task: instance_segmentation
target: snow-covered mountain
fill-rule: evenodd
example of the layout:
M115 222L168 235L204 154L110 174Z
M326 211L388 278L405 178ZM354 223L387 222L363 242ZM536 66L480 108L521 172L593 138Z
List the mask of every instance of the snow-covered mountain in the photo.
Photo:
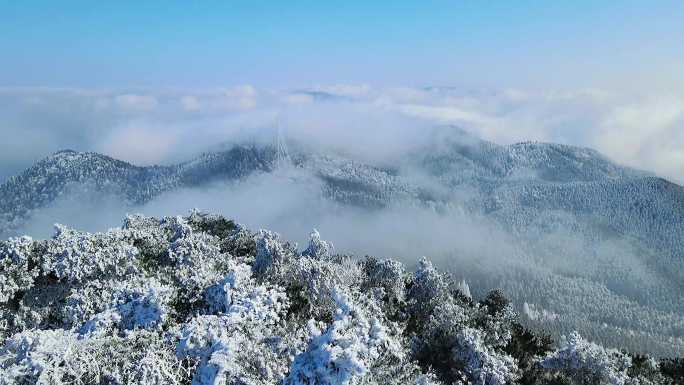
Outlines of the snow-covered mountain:
M36 211L48 206L58 198L76 189L117 196L126 204L133 206L145 203L165 192L177 189L201 186L217 181L237 180L255 173L269 173L276 167L276 150L268 146L239 146L224 151L204 154L190 161L171 166L140 167L96 153L81 153L67 150L56 153L42 160L21 174L13 177L0 186L0 195L4 198L0 204L0 234L6 235L26 221ZM315 176L324 182L326 195L338 201L366 207L382 207L394 202L418 197L417 191L386 170L337 157L331 157L318 154L298 154L292 162L294 167L312 171Z
M330 151L315 150L295 144L287 159L287 168L299 171L290 183L307 183L313 179L320 188L320 197L341 206L379 213L399 207L410 207L444 217L466 218L493 235L489 243L506 243L505 256L464 248L444 249L438 257L444 266L469 282L474 293L482 295L487 288L502 287L528 316L528 323L558 336L575 329L604 344L660 354L684 354L684 303L679 298L684 290L684 188L653 175L617 165L593 150L556 144L526 143L503 146L481 140L452 129L449 135L437 138L434 143L391 160L370 161ZM171 166L139 167L98 154L67 151L54 154L0 186L0 234L13 236L22 225L63 197L85 190L114 197L134 209L169 192L204 186L219 181L238 183L256 174L285 174L276 148L265 145L238 145L225 150L204 154L191 161ZM410 224L414 218L401 218Z
M77 189L118 196L125 203L131 205L142 204L164 192L179 188L205 183L219 179L233 179L258 171L269 171L273 163L273 153L265 149L249 148L240 146L221 153L205 154L192 161L174 166L166 166L140 167L96 153L81 153L68 150L56 153L40 161L20 175L10 178L0 188L0 195L4 198L0 203L1 231L7 231L31 217L32 212L47 206L63 195Z

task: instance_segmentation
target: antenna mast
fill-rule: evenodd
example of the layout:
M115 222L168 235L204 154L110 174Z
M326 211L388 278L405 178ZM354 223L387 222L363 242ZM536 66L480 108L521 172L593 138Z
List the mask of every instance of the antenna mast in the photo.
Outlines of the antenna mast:
M287 166L291 164L291 160L285 139L282 128L280 124L279 118L276 122L277 127L276 150L276 168L279 169Z

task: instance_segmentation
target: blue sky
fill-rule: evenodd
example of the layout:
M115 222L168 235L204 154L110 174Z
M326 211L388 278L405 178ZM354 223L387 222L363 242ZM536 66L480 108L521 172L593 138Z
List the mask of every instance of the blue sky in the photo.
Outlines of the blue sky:
M336 83L365 83L377 85L455 85L497 87L599 87L630 84L638 87L683 85L684 42L684 1L485 1L343 1L226 1L218 2L128 1L104 2L82 1L0 1L0 86L93 87L167 86L184 87L249 84L261 87L294 87Z

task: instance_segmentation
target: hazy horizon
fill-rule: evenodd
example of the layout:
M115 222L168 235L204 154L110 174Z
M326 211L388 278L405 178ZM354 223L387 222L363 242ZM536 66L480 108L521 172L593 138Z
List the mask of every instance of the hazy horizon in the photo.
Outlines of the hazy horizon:
M402 87L380 88L364 84L339 84L306 88L278 90L248 85L199 89L106 89L0 88L0 133L6 139L0 143L0 181L29 167L36 161L60 150L94 151L139 165L166 164L188 160L202 152L214 150L222 143L234 143L249 139L273 140L277 124L293 139L313 146L325 146L365 157L389 159L430 139L430 133L437 127L453 125L479 138L503 145L528 141L551 142L595 149L616 163L651 172L680 184L684 181L684 97L673 94L627 93L595 89L537 92L513 89L477 90L446 87Z
M49 3L29 1L0 3L0 53L0 133L5 138L0 145L0 181L52 152L65 148L103 153L138 164L173 161L204 150L219 141L271 127L278 118L291 131L310 132L317 140L351 142L381 126L374 138L411 143L422 126L453 124L494 143L505 144L520 141L545 141L594 148L619 163L650 171L679 183L684 183L684 76L681 71L684 3L669 0L653 3L636 1L514 2L475 3L433 0L426 2L347 2L338 4L302 1L284 3L239 1L190 4L183 2Z

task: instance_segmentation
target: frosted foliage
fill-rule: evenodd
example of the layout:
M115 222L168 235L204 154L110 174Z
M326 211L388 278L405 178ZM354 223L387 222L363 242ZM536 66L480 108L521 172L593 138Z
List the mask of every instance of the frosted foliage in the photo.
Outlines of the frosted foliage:
M210 313L249 319L255 322L260 322L269 324L277 322L281 313L287 308L287 298L282 289L276 286L272 287L257 285L251 275L251 267L246 264L239 264L218 283L208 288L205 294L205 300L208 305Z
M122 286L120 282L108 280L110 281L101 280L103 281L91 281L79 287L72 288L69 294L65 299L65 304L61 310L61 313L65 326L74 326L84 322L98 313L106 310L108 305L114 301L116 291Z
M173 274L178 281L179 285L189 291L199 295L199 291L203 288L220 279L219 272L215 269L216 264L221 263L222 256L219 247L210 235L203 233L182 233L185 237L179 238L172 242L168 250L168 257L174 264Z
M442 383L433 375L421 375L417 377L415 381L415 385L439 385Z
M23 379L31 379L37 383L49 383L49 369L55 357L63 357L77 341L76 336L69 332L62 330L49 330L45 331L28 331L14 336L5 342L1 358L3 372L2 378L5 383L10 384Z
M166 318L168 312L165 308L162 298L163 294L156 290L151 290L148 294L141 296L136 296L129 301L117 307L117 309L122 319L122 327L127 330L139 328L152 328L160 325Z
M514 359L507 355L499 353L488 347L484 340L481 331L471 328L464 328L457 335L458 347L454 349L454 354L457 359L465 364L465 371L475 385L505 385L513 382L518 378L517 373L517 367Z
M172 240L176 240L180 238L184 238L192 233L192 228L188 224L185 218L178 216L168 217L163 219L162 224L169 228L173 235Z
M399 300L403 300L405 296L405 278L406 272L403 264L397 261L387 259L379 261L374 259L369 259L363 264L363 269L368 277L367 281L364 285L364 289L371 287L377 287L382 288L389 297Z
M88 278L110 276L122 276L137 273L135 259L138 252L136 248L124 241L124 232L111 232L95 234L81 233L57 224L56 234L48 246L42 265L43 271L52 273L58 278L64 278L70 281L81 281Z
M181 384L188 380L190 369L177 359L168 343L155 334L139 333L132 333L123 338L113 337L107 339L89 338L82 338L70 331L58 330L28 331L18 334L7 340L0 354L0 385L29 384L54 385L111 383L116 384L156 385Z
M287 348L281 346L279 338L273 338L267 334L267 330L260 329L258 325L244 321L235 316L231 317L209 315L196 317L183 328L181 339L177 348L177 356L181 359L190 358L199 360L199 365L193 376L192 383L196 385L241 383L248 384L266 384L277 383L285 375L289 355L281 352Z
M359 283L359 276L361 272L359 265L348 258L340 257L333 261L333 256L327 253L332 250L332 246L318 237L314 236L309 249L313 254L305 252L300 255L296 252L293 246L280 240L279 234L265 230L260 230L256 237L256 258L253 269L256 275L289 287L302 294L305 299L305 308L311 316L321 317L331 315L335 308L333 296L333 292L336 287L345 287Z
M278 274L283 265L292 257L292 252L280 241L280 237L277 233L261 229L256 236L256 257L253 268L256 273L265 273Z
M240 292L244 293L244 288L241 292L237 289L246 285L251 285L251 266L244 264L233 266L233 270L229 273L219 282L207 288L204 297L209 308L209 312L214 314L219 312L223 313L229 310L233 304L240 300L239 296Z
M272 383L283 376L286 366L283 362L287 357L279 357L275 354L282 348L277 337L270 335L270 330L278 324L287 308L287 298L282 289L257 285L251 275L251 266L244 264L238 264L219 282L206 290L205 297L209 312L216 314L197 317L183 328L177 350L179 358L191 357L200 360L200 365L193 379L193 384L199 385L212 384L226 384L236 382L250 384Z
M424 258L419 261L419 265L414 275L413 283L408 292L408 296L412 301L414 311L420 313L427 314L429 309L435 306L439 301L439 297L444 295L447 289L447 285L443 277L436 269L431 262Z
M160 327L167 318L169 311L169 303L171 299L172 289L152 282L149 287L131 290L126 288L121 288L118 293L115 293L113 302L118 304L97 314L80 328L80 334L103 333L114 327L124 330L145 329Z
M499 350L502 344L493 321L483 319L478 308L474 313L472 309L463 306L447 298L444 302L437 305L426 323L422 327L422 332L414 342L414 347L423 357L428 359L439 354L446 354L443 358L450 369L451 381L470 381L466 383L481 385L503 385L509 383L517 378L517 367L514 359ZM484 330L471 327L476 321L484 326Z
M633 363L630 357L614 349L607 349L585 340L578 333L573 333L566 340L560 349L544 359L541 364L544 368L560 370L575 381L581 381L585 379L590 379L598 383L614 385L628 385L637 383L631 381L628 375L628 370Z
M6 242L0 243L0 303L6 302L13 298L14 294L20 290L25 290L31 287L35 278L38 273L37 269L29 267L29 256L32 250L33 242L30 237L20 237L18 238L11 238Z
M512 306L508 305L495 314L492 315L487 312L482 312L482 310L489 310L487 309L481 309L480 314L478 314L478 321L483 324L482 332L484 332L483 337L488 345L494 347L502 349L511 341L512 335L512 325L515 323L518 316L513 310Z
M504 293L495 289L483 299L469 298L466 282L458 282L437 270L428 259L422 259L414 272L408 272L400 262L369 257L362 260L332 254L332 247L313 232L309 246L302 253L275 233L261 229L257 234L222 217L193 213L188 217L150 218L138 215L127 217L122 228L94 235L60 227L53 238L39 242L23 236L0 243L0 317L2 336L0 347L0 385L83 385L87 384L190 385L405 385L503 385L521 383L552 385L556 380L615 385L669 385L677 381L660 370L663 364L648 358L633 366L629 356L588 342L575 333L555 352L550 342L523 328Z
M345 288L358 285L360 281L361 270L357 264L347 258L342 258L332 264L331 261L315 259L307 257L301 257L292 263L286 272L285 279L295 284L294 289L304 294L308 307L309 316L316 318L328 318L333 316L336 308L335 291L341 287Z
M302 255L317 259L329 258L333 254L334 248L332 244L321 239L319 232L314 228L310 234L310 239L308 247L302 252Z
M347 295L336 292L335 296L337 307L335 319L326 329L320 330L318 326L313 320L309 322L311 337L307 350L301 353L296 357L289 374L283 384L298 385L327 384L335 385L360 384L363 378L378 359L389 354L398 354L400 349L388 334L387 329L377 318L373 317L364 309L354 304Z

